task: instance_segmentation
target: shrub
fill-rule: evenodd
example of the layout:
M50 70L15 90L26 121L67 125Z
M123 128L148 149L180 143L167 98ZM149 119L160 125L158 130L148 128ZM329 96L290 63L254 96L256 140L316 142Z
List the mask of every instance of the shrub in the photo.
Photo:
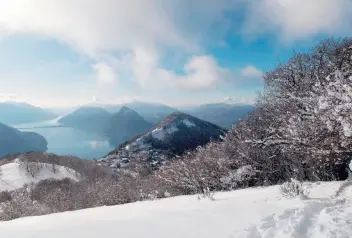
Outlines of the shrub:
M31 216L42 215L51 213L51 212L47 207L32 200L30 194L29 190L31 190L27 187L25 187L20 189L13 192L12 191L11 200L8 201L2 204L2 207L0 215L0 220L9 220L18 218L26 216Z
M0 192L0 203L7 202L11 200L12 198L11 193L8 191L2 191L4 192Z
M302 183L297 180L293 179L291 179L291 181L283 183L279 188L282 195L287 198L293 198L297 197L306 198L308 195L307 191L304 190L302 184Z

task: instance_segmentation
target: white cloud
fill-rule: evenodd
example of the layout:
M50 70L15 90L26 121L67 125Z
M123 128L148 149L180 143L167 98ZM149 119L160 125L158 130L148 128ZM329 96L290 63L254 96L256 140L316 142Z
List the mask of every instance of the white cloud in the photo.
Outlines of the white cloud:
M141 97L137 96L125 96L115 97L111 97L111 95L104 95L101 97L93 96L92 100L89 101L89 102L82 104L84 105L88 105L102 107L103 105L103 107L107 105L113 105L129 103L139 101L141 100Z
M15 34L41 36L54 39L73 48L82 54L87 55L95 61L93 68L101 85L108 85L119 80L130 78L145 88L160 89L176 87L181 89L205 89L213 87L230 77L234 78L232 85L258 85L259 80L251 80L261 76L263 72L250 65L241 72L235 72L235 76L220 66L216 59L205 50L208 45L224 44L225 34L246 27L245 32L253 34L273 32L288 41L311 37L323 33L338 33L351 34L352 11L351 0L194 0L86 0L0 0L0 38ZM77 97L78 93L82 94L80 101L87 101L94 95L103 96L85 75L86 83L81 83L82 79L73 80L81 91L73 93L72 98ZM182 59L190 57L183 65L165 67L164 60L170 49L182 55ZM237 15L236 5L247 4L246 22L237 22L243 14ZM44 92L57 90L60 97L62 93L57 88L65 88L57 83L53 90L47 90L48 86L44 80L34 87L41 87ZM29 91L24 89L16 89L19 94L28 97L20 90ZM116 92L111 86L111 95ZM11 91L12 84L5 91ZM29 86L33 87L34 83L30 82ZM72 103L69 98L67 103Z
M209 88L214 86L223 80L229 75L229 71L220 67L214 58L208 55L202 55L192 56L184 66L184 75L177 74L172 70L168 70L158 66L159 58L158 54L153 50L146 51L143 49L135 49L134 57L132 59L131 66L135 80L144 88L152 88L156 89L163 88L179 88L199 90Z
M248 33L261 33L274 32L279 34L284 41L292 42L298 39L308 39L319 34L334 34L351 35L352 7L352 0L260 0L258 1L248 1L249 6L248 19L245 31Z
M239 6L248 5L246 17L245 31L251 33L278 31L286 39L294 40L313 36L320 33L342 33L347 34L351 30L352 10L351 0L219 0L172 0L166 1L150 0L13 0L0 0L0 36L16 33L25 34L32 34L54 38L66 43L87 54L95 56L103 52L114 50L130 50L136 47L178 47L184 50L194 50L202 48L202 44L218 42L223 42L225 34L243 25L237 17L229 19L229 15L235 16L239 14L236 10L243 10Z
M186 76L179 77L171 70L163 68L162 63L166 48L171 48L187 56L196 55L202 52L203 44L210 44L212 40L221 41L222 37L230 28L225 14L236 7L238 0L172 0L168 1L150 0L15 0L0 0L0 35L27 34L49 37L69 45L84 54L88 55L97 61L93 67L97 74L99 82L103 84L108 84L114 82L117 76L114 72L126 71L126 68L130 69L136 81L143 86L151 86L155 88L175 86L190 88L204 88L209 87L219 80L222 71L210 57L196 56L185 66Z
M255 67L256 66L250 65L248 65L248 66L244 68L241 70L242 76L250 78L260 78L263 74L263 72Z
M99 97L95 96L93 96L92 101L92 102L96 103L94 102L101 102L101 99Z
M230 72L222 68L218 65L216 61L213 57L206 55L202 55L200 56L195 56L191 58L189 62L185 65L185 69L186 75L177 79L181 86L192 89L202 89L211 87L226 79Z
M253 105L255 102L255 98L253 97L225 97L222 101L223 103L230 104L246 104Z
M109 65L103 62L101 62L96 64L95 64L92 66L96 73L97 77L98 83L102 85L109 85L113 84L117 81L117 77L115 73L113 68Z
M197 48L199 41L203 41L211 26L216 23L221 23L227 10L231 8L236 1L228 0L194 0L190 2L186 0L173 0L167 1L149 0L30 0L0 0L0 34L7 34L18 33L42 35L52 37L71 45L85 53L95 55L103 51L132 49L135 45L139 47L160 46L169 46L189 48Z

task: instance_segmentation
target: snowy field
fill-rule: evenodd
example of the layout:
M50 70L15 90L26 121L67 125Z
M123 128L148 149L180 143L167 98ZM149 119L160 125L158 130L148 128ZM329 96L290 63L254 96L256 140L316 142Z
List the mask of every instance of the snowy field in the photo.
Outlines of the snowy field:
M279 238L290 237L302 238L307 237L323 238L328 237L352 237L352 186L341 190L342 182L331 182L329 183L307 183L303 186L310 192L308 199L288 199L283 197L278 186L263 188L255 188L215 194L214 201L203 198L199 200L197 196L185 196L153 201L142 202L110 207L104 207L44 216L24 218L7 222L0 222L0 237L13 238L120 238L200 238L275 237Z
M25 165L21 165L18 160L13 161L15 162L10 163L0 166L1 175L0 176L0 191L10 190L14 190L22 187L26 184L37 183L43 180L48 179L53 179L60 180L65 178L69 178L75 181L79 181L79 176L74 170L61 166L55 166L55 171L53 171L53 167L51 164L39 163L29 163L32 164L36 164L39 168L37 173L33 176L29 174L26 170Z

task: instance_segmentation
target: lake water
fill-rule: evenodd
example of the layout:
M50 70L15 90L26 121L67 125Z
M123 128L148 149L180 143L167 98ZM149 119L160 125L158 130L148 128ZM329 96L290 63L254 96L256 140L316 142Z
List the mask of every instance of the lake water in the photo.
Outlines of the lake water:
M45 122L32 124L14 125L13 127L20 129L21 131L28 131L35 132L45 137L48 143L48 148L47 152L54 153L60 155L73 155L82 158L92 159L97 158L101 158L114 149L110 144L108 140L105 136L68 127L35 128L35 127L48 126L55 126L56 124L54 120L49 122ZM21 129L22 128L32 128L30 129Z

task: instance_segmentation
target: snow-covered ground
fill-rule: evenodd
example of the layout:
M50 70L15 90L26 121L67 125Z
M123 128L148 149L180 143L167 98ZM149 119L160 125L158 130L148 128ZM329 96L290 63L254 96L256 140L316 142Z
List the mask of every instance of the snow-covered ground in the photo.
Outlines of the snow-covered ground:
M53 167L51 164L40 163L36 163L40 168L38 172L34 177L27 172L26 171L25 166L20 164L19 160L15 160L14 162L10 163L0 166L0 191L10 190L14 190L22 187L26 184L37 183L42 180L49 179L53 179L60 180L65 178L69 178L78 181L80 176L73 170L62 166L55 166L55 172L54 174Z
M142 202L110 207L104 207L44 216L24 218L7 222L0 222L0 237L23 238L64 238L68 237L77 238L200 238L276 237L280 238L289 237L295 237L299 238L310 237L322 238L327 237L352 237L352 187L346 187L336 196L337 191L341 189L342 182L331 182L329 183L307 183L303 186L310 191L309 199L303 200L298 198L292 199L284 198L281 194L278 186L263 188L253 188L231 192L214 194L215 200L205 199L200 200L195 196L185 196L153 201Z

